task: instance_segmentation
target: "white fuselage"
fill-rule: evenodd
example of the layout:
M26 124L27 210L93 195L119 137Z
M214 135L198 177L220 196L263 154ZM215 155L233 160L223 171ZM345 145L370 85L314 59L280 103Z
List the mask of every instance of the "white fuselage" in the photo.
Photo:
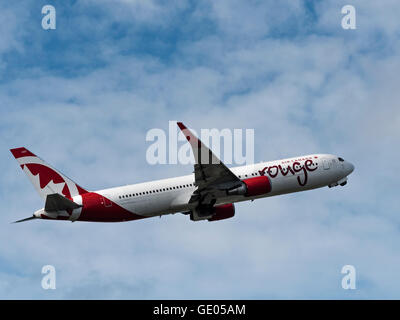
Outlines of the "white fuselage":
M289 193L303 191L328 186L334 186L345 183L348 175L354 170L353 165L334 155L326 154L314 154L304 156L230 168L235 175L242 180L262 175L269 176L271 183L271 192L260 196L250 197L241 195L229 196L218 199L216 205L238 202ZM96 192L127 210L138 215L149 217L180 212L186 212L192 209L188 202L196 188L194 181L194 174L184 176L101 190Z

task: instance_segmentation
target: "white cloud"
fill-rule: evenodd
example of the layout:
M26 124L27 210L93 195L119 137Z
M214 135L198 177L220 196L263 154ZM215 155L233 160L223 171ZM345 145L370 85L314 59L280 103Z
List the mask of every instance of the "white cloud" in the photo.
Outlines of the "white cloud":
M340 11L334 2L316 5L318 18L316 34L301 34L280 38L273 36L281 17L309 20L299 2L288 2L269 10L257 3L242 4L236 11L231 3L221 2L199 8L195 12L198 19L207 18L218 26L217 30L200 38L178 42L168 63L151 53L144 56L133 54L120 55L119 41L104 41L99 48L107 63L103 66L73 77L39 67L25 70L24 74L2 84L0 88L0 129L3 154L0 196L4 204L0 241L8 244L0 249L0 296L4 298L330 298L397 298L399 283L397 279L399 233L396 194L398 163L390 161L399 154L395 147L399 138L398 83L399 66L398 20L369 1L355 5L360 7L359 28L350 35L340 29ZM256 128L256 161L316 152L336 153L355 163L356 169L345 188L324 189L239 204L235 219L213 223L191 223L186 216L178 215L121 224L100 224L39 221L15 225L7 223L28 215L42 204L6 149L23 144L85 187L92 189L186 174L193 170L190 166L150 166L145 162L146 132L155 126L167 130L169 120L181 120L198 131L202 128ZM139 8L146 25L156 18L173 28L180 20L167 19L186 6L166 10L156 2L134 2L126 18ZM385 32L391 50L364 49L375 28L362 29L363 15L377 13L372 20ZM341 267L346 264L354 264L359 275L359 290L349 293L341 289ZM52 263L57 269L58 289L51 294L40 289L41 266ZM124 11L131 3L113 3L104 4L112 13ZM263 23L263 18L270 15L276 18ZM244 39L250 31L255 37ZM102 24L107 32L108 21ZM392 13L396 3L391 1Z

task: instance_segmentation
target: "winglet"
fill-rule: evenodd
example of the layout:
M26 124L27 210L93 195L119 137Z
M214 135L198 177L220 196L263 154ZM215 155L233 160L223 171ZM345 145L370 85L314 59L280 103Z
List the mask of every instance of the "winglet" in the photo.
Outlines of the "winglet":
M221 163L221 160L216 157L209 148L202 143L182 122L177 122L178 127L182 130L182 134L183 133L190 144L195 158L195 162L198 164L217 164Z
M223 183L229 183L233 186L241 185L241 180L230 170L226 166L219 158L215 156L211 150L206 146L181 122L177 122L178 127L180 128L191 146L195 160L194 170L195 178L195 185L199 187L196 191L204 189L214 184L216 186ZM191 198L190 202L198 202L197 194Z
M187 129L185 125L181 122L177 122L178 127L182 130L183 130Z
M202 148L202 147L206 148L198 138L181 122L177 122L178 127L180 128L182 132L185 136L189 143L191 144L192 148Z

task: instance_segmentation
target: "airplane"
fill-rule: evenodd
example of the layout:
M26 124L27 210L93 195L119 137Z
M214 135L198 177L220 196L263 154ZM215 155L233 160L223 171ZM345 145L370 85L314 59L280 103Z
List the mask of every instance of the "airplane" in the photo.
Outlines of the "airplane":
M279 160L229 168L181 122L176 123L190 144L195 158L194 170L193 174L172 178L94 191L89 191L83 188L25 148L16 148L10 150L40 195L45 201L44 208L37 211L31 217L16 221L21 222L36 219L101 222L122 222L177 213L188 215L192 221L216 221L232 218L235 214L234 203L325 187L345 186L347 182L347 177L354 171L354 165L340 157L329 154L314 154Z

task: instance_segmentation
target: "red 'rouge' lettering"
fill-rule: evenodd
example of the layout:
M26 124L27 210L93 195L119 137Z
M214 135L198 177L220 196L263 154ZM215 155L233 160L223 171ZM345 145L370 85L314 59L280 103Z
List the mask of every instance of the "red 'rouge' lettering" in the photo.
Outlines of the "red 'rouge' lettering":
M271 178L275 178L278 174L279 173L278 168L277 166L272 166L268 168L268 174ZM272 173L271 170L273 167L276 170L275 173Z
M312 160L308 160L305 162L305 166L308 171L314 171L318 168L317 167L313 168L309 167L313 164L313 161Z
M308 175L306 170L304 170L304 181L302 184L300 176L297 176L297 180L300 186L305 186L307 182L308 178Z
M268 167L264 167L263 169L259 171L259 173L262 177L263 176L265 175L265 171L269 168Z
M278 166L282 175L285 176L290 172L291 172L293 176L294 174L294 172L290 166L289 164L287 167L285 172L284 168L280 167L282 166L280 165Z
M304 182L301 182L301 177L299 176L297 176L297 180L300 186L304 186L307 183L308 177L307 171L305 167L300 165L300 163L296 161L296 162L293 163L293 169L296 173L302 171L304 172Z
M296 172L298 172L302 170L302 167L300 163L296 161L296 162L293 163L293 170Z
M266 172L272 178L278 177L279 171L283 176L287 176L290 172L293 176L297 173L303 171L304 175L304 182L301 181L301 175L297 176L297 180L300 186L306 186L308 179L308 171L315 171L317 168L317 166L313 167L312 168L313 162L311 159L307 159L302 167L301 162L290 160L293 162L292 167L289 164L285 169L280 165L276 165L269 167L265 167L261 170L258 171L261 176L264 176ZM291 162L290 161L286 161L281 163Z

